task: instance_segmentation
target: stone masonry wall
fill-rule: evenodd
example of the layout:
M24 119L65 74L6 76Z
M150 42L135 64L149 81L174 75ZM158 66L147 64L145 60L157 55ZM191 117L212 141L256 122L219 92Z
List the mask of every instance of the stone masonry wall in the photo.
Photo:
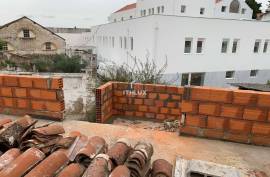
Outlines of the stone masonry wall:
M42 27L36 23L25 17L24 17L8 25L0 28L0 39L7 42L13 49L12 52L18 54L22 55L43 54L49 55L65 53L65 40L51 32ZM23 29L27 29L34 33L35 37L33 38L26 39L22 38L19 38L19 34ZM45 46L44 46L46 42L51 42L56 48L56 50L48 51L45 50Z
M270 146L270 93L244 90L237 90L203 87L177 87L161 85L135 84L120 83L114 82L110 82L96 89L97 122L104 123L113 116L121 116L145 118L160 120L164 120L168 119L180 121L180 135L190 135L195 136L250 144Z

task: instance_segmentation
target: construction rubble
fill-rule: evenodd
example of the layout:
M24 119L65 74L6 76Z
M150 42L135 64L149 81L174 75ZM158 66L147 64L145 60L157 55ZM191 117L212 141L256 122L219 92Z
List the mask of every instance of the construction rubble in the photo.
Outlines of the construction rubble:
M7 118L0 120L0 177L19 177L23 176L28 177L113 177L173 177L173 167L170 163L163 159L158 159L152 163L151 158L154 152L153 146L146 142L138 142L133 148L127 139L119 139L113 146L109 147L105 140L101 137L96 136L92 137L88 137L78 132L72 132L66 137L64 128L60 125L51 123L40 126L37 126L37 121L28 116L13 121Z

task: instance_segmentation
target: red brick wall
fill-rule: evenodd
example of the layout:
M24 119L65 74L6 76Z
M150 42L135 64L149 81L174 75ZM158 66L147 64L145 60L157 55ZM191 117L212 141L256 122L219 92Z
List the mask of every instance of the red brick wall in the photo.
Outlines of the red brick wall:
M192 87L190 88L185 88L184 95L184 99L182 103L182 111L186 116L180 128L181 134L185 134L216 139L219 139L237 142L254 144L259 145L265 145L270 146L270 93L242 90L236 90L200 87Z
M145 93L147 94L131 95L126 93L125 91L130 89L131 85L126 83L109 82L109 83L100 87L96 90L97 122L104 122L112 116L118 116L139 117L153 119L163 120L167 119L171 119L175 120L180 118L181 114L181 102L182 98L183 88L179 87L174 87L162 85L138 84L132 84L133 90L138 91L137 93Z
M53 78L42 77L36 76L29 76L7 75L0 75L0 113L7 114L19 115L23 115L28 114L48 117L59 120L63 119L64 105L63 82L62 78L57 77Z
M135 84L132 85L133 90L139 91L143 90L146 91L146 95L128 95L125 90L131 90L131 85L126 83L109 82L108 84L102 86L96 90L97 122L103 123L107 121L110 117L115 116L140 117L161 120L169 119L176 120L181 120L180 133L190 135L215 139L219 139L244 143L270 146L270 93L251 91L223 89L206 87L178 87L161 85Z

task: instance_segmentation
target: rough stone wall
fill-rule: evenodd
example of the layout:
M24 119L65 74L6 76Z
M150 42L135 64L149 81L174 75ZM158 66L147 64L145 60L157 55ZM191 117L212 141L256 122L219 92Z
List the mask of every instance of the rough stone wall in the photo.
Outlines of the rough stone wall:
M21 18L21 19L9 25L2 28L0 28L0 39L7 42L14 50L10 52L22 55L43 54L48 55L65 53L65 40L60 37L49 31L27 18ZM21 33L23 29L27 29L31 31L34 35L36 37L27 39L21 38L19 37L19 33ZM44 46L46 42L50 42L54 45L56 49L50 51L46 51Z

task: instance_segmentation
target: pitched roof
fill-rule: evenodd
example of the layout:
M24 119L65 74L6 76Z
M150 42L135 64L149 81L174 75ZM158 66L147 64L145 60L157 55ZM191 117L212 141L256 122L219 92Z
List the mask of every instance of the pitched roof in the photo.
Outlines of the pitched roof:
M131 4L127 5L120 9L113 13L116 13L129 10L136 8L136 3Z
M48 31L52 34L64 40L66 40L64 38L58 35L52 31L38 23L29 18L25 16L24 16L20 18L10 22L2 26L0 26L0 29L7 27L12 24L17 22L23 19L27 19L34 23L35 24Z

